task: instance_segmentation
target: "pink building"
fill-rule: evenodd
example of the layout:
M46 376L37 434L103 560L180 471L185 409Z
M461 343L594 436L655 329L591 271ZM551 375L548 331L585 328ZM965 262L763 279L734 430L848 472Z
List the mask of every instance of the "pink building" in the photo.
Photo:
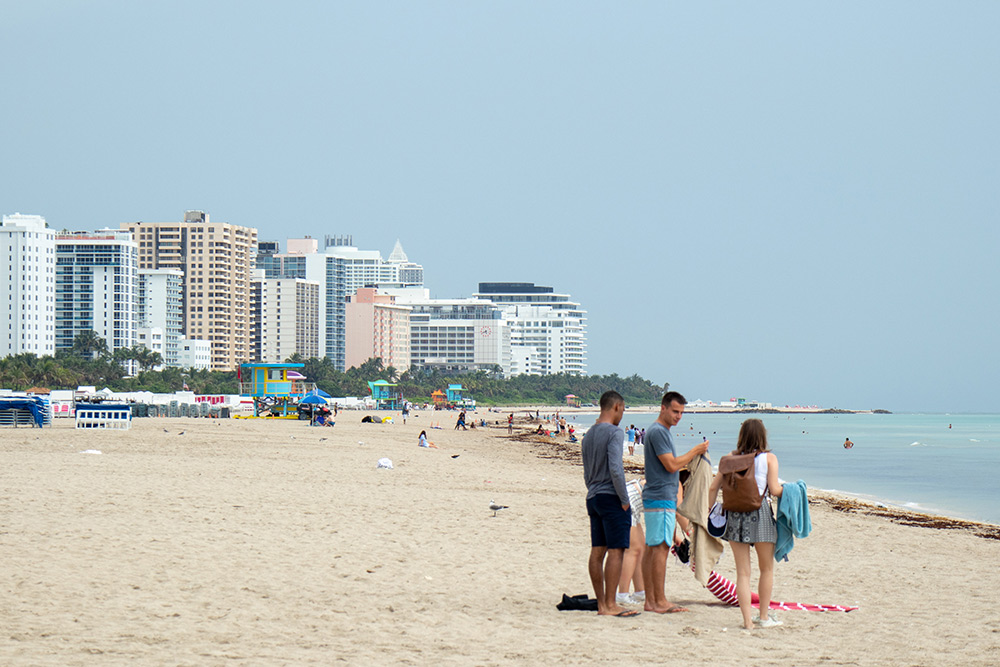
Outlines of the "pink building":
M410 306L396 305L394 296L377 293L376 288L359 288L355 295L349 296L345 308L345 368L358 367L370 358L381 357L384 367L393 366L401 374L410 368Z

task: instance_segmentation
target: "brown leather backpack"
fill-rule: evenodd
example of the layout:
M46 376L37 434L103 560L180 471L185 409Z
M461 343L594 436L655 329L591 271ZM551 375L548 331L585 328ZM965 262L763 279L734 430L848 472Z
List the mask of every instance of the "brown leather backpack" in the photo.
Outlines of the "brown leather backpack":
M755 474L755 453L745 454L734 453L721 457L719 461L719 471L722 475L723 509L728 512L754 512L760 508L764 494L759 494Z

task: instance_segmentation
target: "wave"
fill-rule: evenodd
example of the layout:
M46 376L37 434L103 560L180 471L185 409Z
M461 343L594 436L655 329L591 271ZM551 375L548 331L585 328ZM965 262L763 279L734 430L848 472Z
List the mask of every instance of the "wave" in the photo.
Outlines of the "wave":
M914 441L914 442L910 444L911 447L918 446L927 446L927 445L918 441Z

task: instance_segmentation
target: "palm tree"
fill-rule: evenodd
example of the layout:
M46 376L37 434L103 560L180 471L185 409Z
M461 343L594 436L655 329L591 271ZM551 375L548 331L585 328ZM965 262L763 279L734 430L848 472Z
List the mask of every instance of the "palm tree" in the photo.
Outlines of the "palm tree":
M94 359L108 355L108 348L105 340L95 331L90 330L79 333L74 339L73 346L74 353L87 358Z

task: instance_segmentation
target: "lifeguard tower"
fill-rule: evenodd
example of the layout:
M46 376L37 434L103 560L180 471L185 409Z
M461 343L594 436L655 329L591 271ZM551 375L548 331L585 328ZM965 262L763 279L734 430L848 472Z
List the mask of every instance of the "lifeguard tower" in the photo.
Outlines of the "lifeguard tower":
M460 407L475 407L475 402L471 395L466 395L462 384L450 384L447 389L446 396L448 404Z
M390 410L397 410L402 404L402 398L400 393L394 389L399 385L384 380L368 381L372 400L374 401L377 410L387 409Z
M443 409L447 407L447 396L445 392L440 390L435 390L431 395L432 401L435 409Z
M580 407L581 403L580 399L577 395L569 394L564 397L566 402L567 407Z
M315 383L306 382L297 370L305 366L301 363L248 363L240 365L240 391L242 396L252 397L254 405L254 417L264 417L297 419L297 403L304 395L316 389Z

